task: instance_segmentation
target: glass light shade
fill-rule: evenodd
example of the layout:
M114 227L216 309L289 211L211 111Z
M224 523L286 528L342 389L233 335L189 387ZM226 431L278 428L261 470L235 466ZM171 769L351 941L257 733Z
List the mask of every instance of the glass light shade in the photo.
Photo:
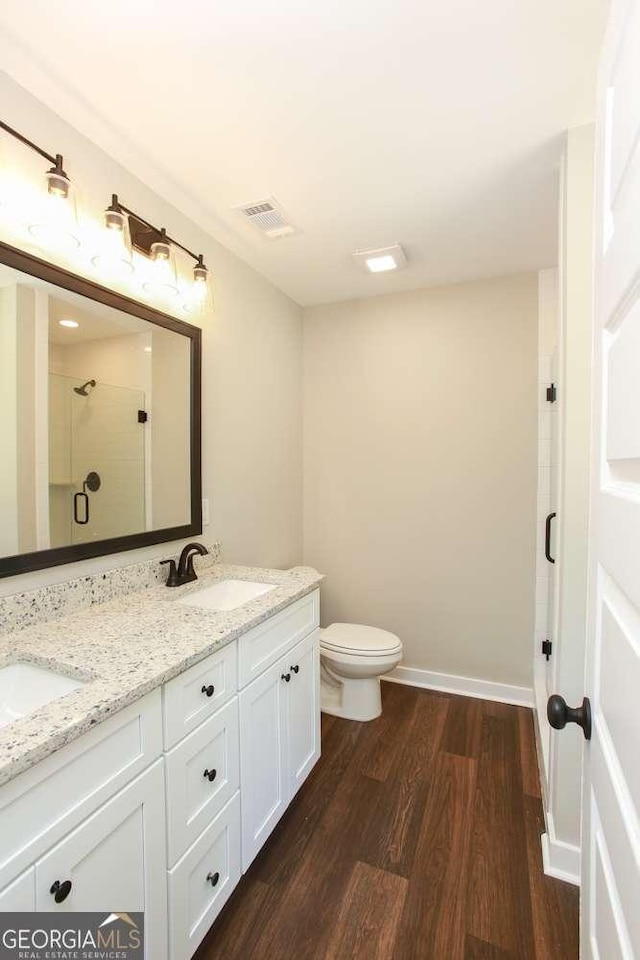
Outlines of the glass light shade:
M69 197L71 185L69 179L61 169L53 168L46 173L47 185L47 190L50 195L64 199Z
M151 262L149 264L148 277L143 283L143 288L148 292L161 297L175 297L178 293L177 275L172 247L169 241L161 240L152 244L150 251Z
M52 249L60 248L65 249L74 249L80 247L80 237L73 194L70 188L69 181L65 179L67 184L66 193L56 188L52 192L48 189L46 194L41 200L31 222L28 227L30 234L42 245Z
M113 205L105 211L104 220L105 225L100 238L100 248L92 258L92 264L99 269L107 274L115 276L126 276L133 272L132 252L128 218L126 214Z
M191 315L204 315L211 312L213 308L209 280L209 271L200 257L193 271L193 282L184 288L182 293L183 309Z

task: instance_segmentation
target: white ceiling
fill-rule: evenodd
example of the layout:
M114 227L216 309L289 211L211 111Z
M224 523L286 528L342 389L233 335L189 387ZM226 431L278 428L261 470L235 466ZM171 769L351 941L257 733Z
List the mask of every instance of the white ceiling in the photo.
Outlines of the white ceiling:
M547 267L555 263L555 203L561 134L567 127L590 121L597 59L607 7L606 0L332 0L312 4L301 0L235 0L222 4L213 0L111 0L101 3L73 0L59 4L3 0L0 17L11 40L8 70L35 94L51 104L53 84L65 90L65 118L104 147L110 129L109 151L149 183L149 170L166 175L164 195L199 221L300 304L309 304ZM263 238L230 209L234 206L274 195L303 233L277 241ZM399 240L410 263L398 274L365 276L349 257L357 248L386 246ZM25 53L39 69L24 69Z

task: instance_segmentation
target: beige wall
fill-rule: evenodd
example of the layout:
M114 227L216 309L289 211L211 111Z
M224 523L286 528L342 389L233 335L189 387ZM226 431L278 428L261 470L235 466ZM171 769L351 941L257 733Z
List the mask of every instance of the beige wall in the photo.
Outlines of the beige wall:
M204 530L207 539L222 539L225 558L236 562L284 567L300 562L302 549L301 309L253 270L12 81L0 73L0 95L3 105L3 119L31 138L64 154L67 172L78 186L78 204L98 216L115 191L126 204L152 222L162 225L188 247L203 253L213 277L215 312L203 325L203 494L210 500L211 525ZM93 570L101 570L144 557L169 555L179 550L178 542L0 581L0 595L41 583L56 582Z
M304 560L328 574L323 591L322 621L349 620L375 624L400 634L405 646L405 666L530 687L535 572L535 518L537 467L537 275L524 275L310 308L304 312Z

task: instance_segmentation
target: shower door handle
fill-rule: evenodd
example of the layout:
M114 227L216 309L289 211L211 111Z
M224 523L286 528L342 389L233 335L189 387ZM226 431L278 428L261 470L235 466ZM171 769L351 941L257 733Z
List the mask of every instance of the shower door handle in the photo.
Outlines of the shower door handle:
M90 514L89 507L89 498L87 492L78 492L74 494L73 502L74 522L80 525L84 525L89 523ZM80 501L84 501L84 509L83 514L84 518L82 518L79 508Z
M551 554L551 522L556 516L556 512L550 512L546 518L545 525L545 547L544 547L546 559L551 563L555 563L555 559Z

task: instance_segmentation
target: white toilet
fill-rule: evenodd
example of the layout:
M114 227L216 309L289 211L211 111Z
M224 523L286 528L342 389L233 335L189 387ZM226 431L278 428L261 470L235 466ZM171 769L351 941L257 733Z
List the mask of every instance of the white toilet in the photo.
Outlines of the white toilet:
M321 677L321 708L323 712L351 720L364 721L375 719L382 713L380 682L380 677L394 669L402 660L402 643L396 635L381 629L363 625L344 623L335 623L320 631Z

